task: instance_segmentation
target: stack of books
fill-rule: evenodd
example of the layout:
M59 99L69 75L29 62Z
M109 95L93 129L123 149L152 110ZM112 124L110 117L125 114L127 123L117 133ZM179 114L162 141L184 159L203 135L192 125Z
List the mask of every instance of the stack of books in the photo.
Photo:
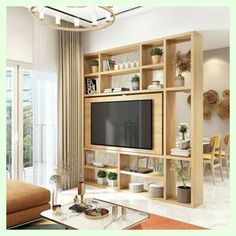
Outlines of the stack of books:
M171 155L178 156L182 156L186 157L190 156L191 152L191 150L190 149L186 150L185 150L178 148L172 148L171 151Z
M109 93L113 92L113 88L106 88L105 90L104 88L104 93Z
M114 87L113 92L119 92L126 91L130 91L130 89L129 88L121 87L117 87L119 88L115 88Z

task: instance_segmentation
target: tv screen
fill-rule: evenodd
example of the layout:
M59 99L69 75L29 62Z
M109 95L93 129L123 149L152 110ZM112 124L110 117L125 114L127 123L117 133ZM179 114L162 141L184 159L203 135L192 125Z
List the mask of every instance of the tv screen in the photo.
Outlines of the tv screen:
M134 100L132 101L123 101L105 102L101 102L91 103L91 143L95 145L100 145L113 146L134 148L147 149L152 149L152 100Z

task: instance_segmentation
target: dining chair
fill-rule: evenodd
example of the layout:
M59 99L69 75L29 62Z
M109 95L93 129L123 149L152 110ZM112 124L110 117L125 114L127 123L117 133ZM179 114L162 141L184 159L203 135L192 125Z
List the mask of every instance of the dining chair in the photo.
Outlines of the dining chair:
M224 144L224 148L223 148L222 149L221 152L221 156L222 160L224 160L226 168L227 176L228 179L229 177L229 148L230 136L229 134L225 134L222 139L222 144L223 144ZM221 146L223 147L223 146L223 145Z
M215 135L210 138L210 142L211 152L203 154L203 159L204 169L207 164L210 164L211 168L211 172L213 180L213 184L215 185L215 170L216 168L220 168L221 178L223 182L222 160L221 157L221 135Z

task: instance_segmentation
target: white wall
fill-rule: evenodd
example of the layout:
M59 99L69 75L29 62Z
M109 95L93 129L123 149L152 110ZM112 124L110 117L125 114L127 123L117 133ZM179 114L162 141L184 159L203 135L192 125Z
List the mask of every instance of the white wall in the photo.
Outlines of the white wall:
M33 24L34 26L33 20L29 14L27 8L21 7L7 7L7 22L6 20L7 28L7 40L6 51L7 59L12 60L20 61L28 63L32 63L33 61L33 44L34 40L33 33Z
M142 41L158 38L164 36L191 31L200 31L204 37L204 50L227 47L229 46L229 9L226 7L155 7L154 9L140 14L120 19L119 19L111 26L102 30L90 32L82 33L82 45L85 52L92 52L114 47L116 47Z

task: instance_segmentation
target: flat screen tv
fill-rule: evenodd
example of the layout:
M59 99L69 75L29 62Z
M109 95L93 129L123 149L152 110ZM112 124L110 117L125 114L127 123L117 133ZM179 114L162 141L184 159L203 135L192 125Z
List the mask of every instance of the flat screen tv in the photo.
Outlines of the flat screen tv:
M97 145L101 145L123 147L135 148L144 149L152 149L152 100L134 100L130 101L123 101L101 102L91 103L91 144Z

